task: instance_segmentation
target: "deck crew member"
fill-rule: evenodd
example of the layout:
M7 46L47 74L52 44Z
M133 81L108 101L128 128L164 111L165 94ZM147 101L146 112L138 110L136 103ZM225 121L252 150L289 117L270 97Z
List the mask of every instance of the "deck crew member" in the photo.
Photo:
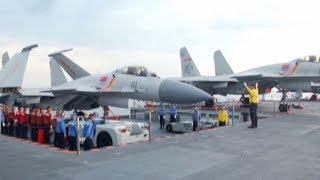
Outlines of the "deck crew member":
M194 113L192 115L193 127L193 131L196 131L198 127L198 122L200 122L200 118L201 118L199 111L196 109L194 109Z
M14 107L12 107L8 109L8 113L9 127L9 134L10 136L14 136L15 132L14 133L15 129L14 125L15 121L15 116Z
M61 119L62 115L61 110L58 108L56 111L56 113L54 117L52 119L52 128L54 131L54 146L57 147L60 145L58 143L59 139L58 134L55 133L57 133L56 130L58 124L58 120Z
M225 107L222 107L218 112L218 118L219 126L224 126L228 125L229 120L229 116L227 111Z
M73 120L69 122L67 126L68 128L68 129L67 133L69 141L68 142L69 150L72 151L76 151L77 149L77 131L76 124L75 120Z
M17 137L26 139L27 137L28 123L27 125L28 119L26 112L25 114L25 109L22 107L20 107L18 112L15 117L17 121L16 131L16 135Z
M170 123L176 122L177 112L177 110L175 106L173 106L170 110Z
M43 126L45 137L45 143L48 144L50 143L50 136L51 124L52 120L51 109L52 108L48 107L46 112L44 111L42 111L46 113L42 114L43 122Z
M252 86L248 87L245 81L244 84L244 85L249 94L250 112L251 125L247 128L257 128L258 119L257 114L257 107L259 102L259 98L258 83L255 84L255 86Z
M1 134L5 134L3 135L7 134L7 121L5 117L4 108L1 104L0 107L0 118L1 130Z
M101 124L105 124L105 120L101 118L105 118L104 117L100 118L98 115L98 113L94 113L93 116L93 122L92 120L93 124L93 127L94 131L93 135L94 137L96 133L96 129L97 125Z
M30 122L31 136L31 140L35 142L37 142L37 109L35 108L31 110L30 117Z
M166 112L164 108L161 106L158 113L159 114L160 124L160 129L164 129L165 125L165 116Z
M63 112L61 115L55 117L56 119L55 132L55 137L54 135L55 140L55 144L53 144L57 147L62 148L60 149L65 149L65 146L66 142L65 144L66 130L65 123L64 121L65 115ZM60 114L60 112L58 113Z
M83 132L83 137L85 138L84 145L84 150L89 150L93 148L94 146L93 142L94 132L94 123L93 125L94 115L92 114L90 114L89 117L88 121L87 119L84 125Z
M2 109L3 114L4 116L4 120L5 126L4 133L5 135L9 135L9 124L10 126L9 119L9 111L7 106L5 104Z
M38 133L42 130L43 130L44 124L43 125L44 117L44 110L43 108L39 108L36 114L37 129Z

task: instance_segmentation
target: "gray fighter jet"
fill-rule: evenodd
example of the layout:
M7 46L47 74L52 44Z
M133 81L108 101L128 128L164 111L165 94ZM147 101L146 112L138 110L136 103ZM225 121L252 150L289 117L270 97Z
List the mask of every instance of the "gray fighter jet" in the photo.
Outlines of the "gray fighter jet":
M51 66L56 66L56 64L52 64L55 60L74 80L68 82L63 78L57 78L55 74L61 74L61 72L51 74L53 82L56 82L50 90L42 91L53 93L55 98L64 97L68 100L64 103L63 108L68 110L75 109L89 109L96 108L100 106L105 106L128 107L128 100L133 99L157 102L161 102L177 104L188 104L206 101L212 99L212 96L202 90L190 85L177 81L158 77L156 74L148 70L142 66L128 66L114 71L110 73L96 75L92 75L76 64L64 55L63 53L69 50L65 50L48 55L51 57Z
M198 70L186 48L184 47L180 49L181 64L182 78L174 78L176 79L194 85L199 88L202 89L211 94L240 94L244 93L243 82L258 82L260 91L262 93L269 93L273 87L276 87L283 92L290 91L295 92L298 94L302 94L302 92L315 92L316 87L312 87L311 82L316 83L320 83L320 61L319 57L313 56L308 56L303 58L299 58L289 62L263 66L238 73L234 73L232 69L220 51L216 51L214 55L216 76L201 76Z

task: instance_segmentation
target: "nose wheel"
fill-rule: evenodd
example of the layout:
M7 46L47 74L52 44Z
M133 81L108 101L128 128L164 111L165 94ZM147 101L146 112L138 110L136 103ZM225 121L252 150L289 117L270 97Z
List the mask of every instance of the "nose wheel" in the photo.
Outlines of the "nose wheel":
M310 98L310 101L316 101L318 96L315 92Z
M214 105L214 100L212 99L213 100L206 101L205 104L206 107L213 107Z

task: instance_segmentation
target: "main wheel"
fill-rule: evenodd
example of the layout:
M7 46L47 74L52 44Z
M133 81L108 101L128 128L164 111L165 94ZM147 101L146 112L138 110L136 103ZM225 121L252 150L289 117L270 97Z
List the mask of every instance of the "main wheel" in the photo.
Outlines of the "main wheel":
M166 129L168 132L172 132L172 125L170 124L169 123L166 127Z
M101 134L100 132L97 138L97 146L98 148L102 147L111 146L113 145L112 139L109 133L105 132L101 132Z
M288 112L288 104L280 104L279 107L279 111L282 112Z

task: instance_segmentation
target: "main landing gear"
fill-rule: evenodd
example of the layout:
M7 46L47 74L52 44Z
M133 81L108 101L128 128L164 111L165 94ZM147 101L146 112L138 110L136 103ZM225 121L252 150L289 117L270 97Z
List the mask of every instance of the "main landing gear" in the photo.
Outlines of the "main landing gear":
M288 91L284 90L282 91L282 95L279 106L279 111L282 112L288 112L289 106L287 102L286 101L287 96L287 92Z

